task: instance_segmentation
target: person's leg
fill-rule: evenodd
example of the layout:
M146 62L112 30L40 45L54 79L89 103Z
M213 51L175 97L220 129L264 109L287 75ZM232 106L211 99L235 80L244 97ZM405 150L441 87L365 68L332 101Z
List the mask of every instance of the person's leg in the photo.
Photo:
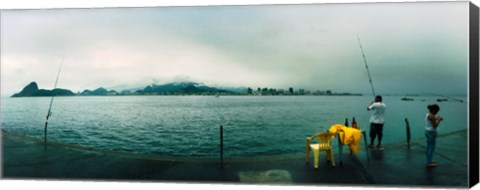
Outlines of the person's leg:
M383 135L383 124L377 124L377 128L378 134L377 133L378 137L378 141L377 148L382 148L381 145L381 143Z
M427 166L432 163L433 152L435 140L434 138L434 134L432 132L426 131L425 130L425 135L427 139L426 157L426 162Z
M433 163L433 155L435 151L436 143L437 132L435 131L436 132L432 132L431 147L431 157L430 155L431 159L431 163Z
M375 140L376 134L376 126L375 128L374 124L371 123L370 126L370 138L371 142L370 140L369 148L373 148L374 138Z

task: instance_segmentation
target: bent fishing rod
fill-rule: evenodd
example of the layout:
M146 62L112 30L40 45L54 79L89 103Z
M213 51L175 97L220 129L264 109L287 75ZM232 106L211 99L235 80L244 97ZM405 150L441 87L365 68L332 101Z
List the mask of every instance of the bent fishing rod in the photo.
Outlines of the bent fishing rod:
M44 131L44 149L47 149L47 129L49 117L50 117L52 113L51 112L52 107L53 103L53 102L55 95L53 91L56 89L59 77L63 64L64 59L62 57L62 60L57 74L53 90L52 91L52 96L51 98L49 107L48 112L46 116Z
M358 34L357 33L357 38L359 43L363 58L364 64L365 64L365 68L366 68L369 80L369 81L373 95L373 96L377 96L376 95L374 88L372 79L369 69L366 58L366 56L365 56L363 48Z

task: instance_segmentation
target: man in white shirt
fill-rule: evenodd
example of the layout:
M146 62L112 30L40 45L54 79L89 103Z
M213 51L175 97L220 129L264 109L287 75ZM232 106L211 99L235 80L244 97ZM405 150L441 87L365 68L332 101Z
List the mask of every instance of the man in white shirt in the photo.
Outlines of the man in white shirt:
M383 134L384 119L384 115L386 106L382 101L382 97L378 95L375 98L374 102L371 103L367 108L367 110L372 111L371 113L370 120L370 140L371 138L370 144L368 147L373 150L374 139L375 141L376 136L378 136L378 141L377 148L378 150L382 150L381 142Z

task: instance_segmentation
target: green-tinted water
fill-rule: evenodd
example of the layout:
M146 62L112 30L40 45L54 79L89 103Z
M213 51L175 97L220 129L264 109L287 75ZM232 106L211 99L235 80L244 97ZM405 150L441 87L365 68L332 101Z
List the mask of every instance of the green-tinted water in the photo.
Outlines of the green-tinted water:
M114 150L148 154L214 157L219 154L219 126L224 125L224 136L225 156L259 156L293 154L304 154L305 137L328 129L332 125L338 123L343 124L347 117L350 123L355 116L360 128L369 130L369 113L365 108L372 101L372 97L354 96L271 96L267 97L251 96L228 96L217 98L209 96L130 96L126 97L56 97L52 109L53 114L49 120L48 139L71 144ZM412 139L423 138L424 120L428 104L437 103L441 108L440 114L445 118L439 129L440 134L467 128L468 103L452 102L436 102L437 97L416 97L415 101L400 101L401 97L385 95L384 100L387 106L384 131L384 144L406 141L405 118L409 118L412 134ZM1 119L2 129L36 137L43 138L44 121L51 98L3 98L1 104ZM456 97L465 100L467 97Z

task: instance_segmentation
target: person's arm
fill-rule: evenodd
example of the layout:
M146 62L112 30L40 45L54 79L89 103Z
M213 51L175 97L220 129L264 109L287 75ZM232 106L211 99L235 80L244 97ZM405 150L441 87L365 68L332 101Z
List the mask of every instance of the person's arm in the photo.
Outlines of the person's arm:
M367 108L368 111L372 110L374 107L374 102L371 102Z
M435 117L435 115L431 114L429 114L428 118L432 123L435 128L437 128L439 125L441 120L442 122L443 118L444 117L440 117L442 116Z

